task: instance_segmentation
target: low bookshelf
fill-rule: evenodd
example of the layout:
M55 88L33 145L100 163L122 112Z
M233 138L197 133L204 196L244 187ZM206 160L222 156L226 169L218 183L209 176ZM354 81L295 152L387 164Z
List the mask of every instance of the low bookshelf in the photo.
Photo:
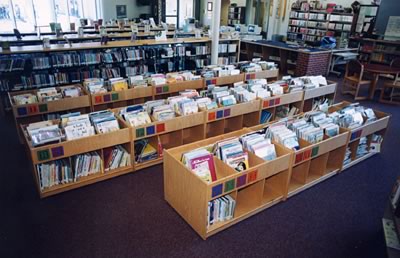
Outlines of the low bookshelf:
M20 124L25 124L47 120L48 120L47 115L55 113L60 114L70 112L75 112L88 113L91 109L91 105L90 98L86 92L81 85L73 85L81 89L81 95L77 97L63 98L58 100L50 101L39 101L35 103L19 105L14 101L13 97L17 95L26 94L31 94L35 96L37 95L38 90L30 90L18 92L9 92L8 95L15 121L17 130L20 138L21 142L23 141L23 135L20 129ZM56 88L59 92L60 89L57 86Z
M63 184L47 189L38 191L42 198L113 177L119 175L143 169L163 162L163 156L166 150L185 145L231 133L247 127L254 127L260 124L259 129L265 125L260 125L261 112L266 108L267 103L275 108L276 106L293 104L302 107L304 91L288 93L279 96L266 99L258 99L251 101L200 112L184 116L180 116L164 121L155 121L141 126L133 127L118 115L122 107L112 109L120 124L121 129L115 132L104 134L100 134L75 140L49 144L39 147L33 147L30 140L24 130L24 138L33 167L34 176L37 181L37 174L36 165L48 162L53 160L66 159L76 155L93 151L98 151L102 155L102 150L111 146L123 145L129 152L132 165L128 167L109 172L104 172L88 177L83 178L74 183ZM135 144L142 140L146 140L157 152L157 157L146 161L136 161ZM172 94L186 87L179 83L169 85L168 91L163 92L167 95ZM154 95L155 88L165 86L148 86ZM202 87L203 80L193 81L198 84L197 87ZM320 155L324 154L325 145L320 148ZM21 125L23 131L27 125Z
M277 144L276 145L277 158L271 161L265 161L249 152L249 168L239 173L215 157L217 180L211 183L207 183L198 177L187 168L181 161L181 157L183 153L194 149L214 143L220 140L242 135L250 132L249 128L237 131L167 150L164 153L164 192L166 201L176 210L203 239L207 238L253 215L286 199L288 190L288 185L291 172L290 164L293 157L290 151ZM236 200L236 207L232 219L216 223L207 227L207 216L208 202L228 194Z
M123 121L119 120L120 129L116 131L102 134L99 134L74 140L64 141L37 147L33 146L32 142L29 136L26 132L26 126L22 124L22 129L24 134L28 155L32 163L34 178L41 198L50 196L55 194L74 189L90 184L108 179L117 176L133 171L133 167L132 165L108 171L105 171L104 166L104 150L113 146L122 145L128 153L132 154L131 135L131 131L125 125ZM70 165L71 169L75 169L72 163L72 157L82 154L86 154L88 153L97 153L101 159L101 163L100 170L96 173L78 178L76 181L52 186L47 188L41 188L37 164L38 165L54 161L63 161ZM54 120L52 124L56 124L60 121Z
M347 146L351 151L351 159L350 163L344 165L343 170L347 169L360 162L380 152L381 151L371 151L371 145L372 135L375 134L382 136L384 141L387 128L389 123L390 115L386 113L377 110L373 110L377 119L377 120L360 126L356 128L350 129L345 129L349 131L349 140ZM357 149L360 143L360 139L363 137L367 137L367 145L369 152L361 157L356 156ZM338 110L344 107L351 105L352 103L344 101L331 106L329 109L330 113ZM382 147L383 142L379 145Z

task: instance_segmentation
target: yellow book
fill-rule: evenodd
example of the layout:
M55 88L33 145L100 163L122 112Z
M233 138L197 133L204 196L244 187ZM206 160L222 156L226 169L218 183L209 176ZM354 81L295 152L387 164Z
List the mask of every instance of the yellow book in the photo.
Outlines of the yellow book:
M121 81L114 83L112 86L112 90L115 91L119 91L126 90L128 89L128 85L126 81Z

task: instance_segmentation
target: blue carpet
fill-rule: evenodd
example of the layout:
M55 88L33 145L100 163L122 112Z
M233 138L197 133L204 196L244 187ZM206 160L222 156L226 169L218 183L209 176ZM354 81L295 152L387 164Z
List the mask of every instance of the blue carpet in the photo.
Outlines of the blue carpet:
M162 166L157 166L41 200L37 194L29 164L23 146L19 145L12 118L1 119L0 130L2 137L1 147L0 200L1 213L0 240L0 257L204 257L386 257L386 251L381 220L391 187L399 173L400 120L399 107L367 101L361 104L393 114L383 148L383 152L308 190L284 202L266 210L204 241L191 228L164 200ZM346 99L338 94L337 100Z

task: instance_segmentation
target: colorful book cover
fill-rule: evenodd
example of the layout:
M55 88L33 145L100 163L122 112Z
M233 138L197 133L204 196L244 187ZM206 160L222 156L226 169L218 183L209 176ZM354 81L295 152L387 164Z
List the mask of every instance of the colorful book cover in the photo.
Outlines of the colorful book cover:
M192 170L196 172L196 171L200 172L209 171L211 182L213 182L217 180L216 172L215 167L213 156L212 154L209 154L201 156L191 159L193 160L190 160L190 166Z

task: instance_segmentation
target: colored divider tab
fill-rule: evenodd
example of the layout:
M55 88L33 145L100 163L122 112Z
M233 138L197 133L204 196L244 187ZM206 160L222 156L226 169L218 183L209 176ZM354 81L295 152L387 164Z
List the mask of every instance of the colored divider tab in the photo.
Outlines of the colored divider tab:
M64 156L64 151L63 146L58 146L60 147L55 147L51 149L52 157L55 158Z
M318 155L319 150L319 146L317 146L312 149L311 157L314 157Z
M149 135L155 134L155 126L153 125L154 126L150 126L146 127L146 134Z
M163 90L162 86L160 87L156 87L156 94L161 94Z
M301 153L297 153L295 159L295 164L296 164L302 161L303 159L303 152L299 152Z
M106 94L108 95L104 95L103 98L104 102L108 102L111 101L111 97L110 94Z
M246 184L247 175L243 175L239 177L238 177L236 182L236 186L237 188L242 186Z
M271 99L269 102L269 106L274 106L275 104L275 99Z
M235 185L235 179L232 179L230 180L226 182L225 181L224 191L225 193L230 191L234 189Z
M216 113L216 118L218 119L223 118L223 110L218 110Z
M249 172L248 175L248 183L252 182L257 180L257 176L258 172L256 169L255 171Z
M163 93L165 93L169 92L169 86L167 85L168 86L163 86L162 89Z
M263 108L265 108L269 107L269 101L268 100L264 100L263 103Z
M42 161L50 159L50 153L48 149L44 150L37 151L37 157L39 161Z
M282 99L278 98L276 99L275 100L275 105L279 105L281 101L281 100Z
M102 96L95 96L95 102L96 104L104 102L102 100Z
M34 114L38 113L39 110L37 105L34 105L30 106L26 109L28 109L28 113L30 114Z
M303 160L307 160L307 159L311 158L311 154L312 150L311 149L307 149L309 150L304 151L303 158Z
M156 128L157 133L164 132L165 130L165 123L160 123L162 124L158 124L157 123Z
M41 104L37 107L39 107L39 112L44 113L42 112L47 112L48 111L48 107L47 104Z
M213 187L212 188L212 195L211 197L213 198L217 196L222 194L223 185L222 184L218 184L220 185L217 185Z
M230 109L225 109L224 112L224 117L229 117L231 113L231 109L229 108Z
M119 94L117 93L112 93L112 95L111 96L113 101L115 101L119 100Z
M211 112L209 113L208 114L208 121L212 121L216 119L216 113L215 112Z
M350 140L353 140L358 138L361 137L362 131L363 130L358 130L354 132L351 134L351 136Z
M145 132L144 128L137 128L136 131L136 138L144 137L145 136Z
M17 107L17 112L19 116L23 116L27 115L27 108L25 107L19 107L18 109Z

